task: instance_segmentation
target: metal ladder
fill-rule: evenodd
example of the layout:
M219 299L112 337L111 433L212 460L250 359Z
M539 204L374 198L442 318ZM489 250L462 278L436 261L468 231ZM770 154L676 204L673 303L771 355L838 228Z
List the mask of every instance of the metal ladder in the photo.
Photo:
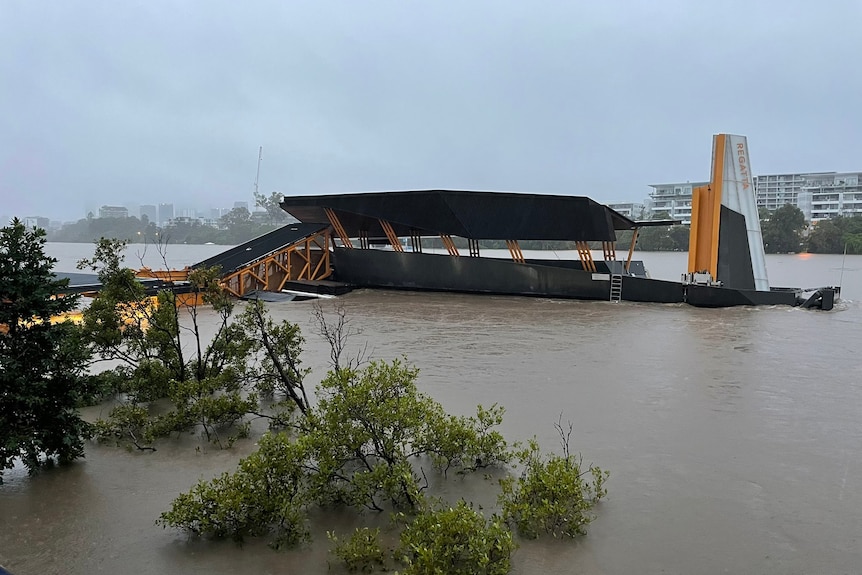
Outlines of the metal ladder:
M609 300L612 302L617 303L621 301L622 289L622 274L611 274L610 287L610 295Z

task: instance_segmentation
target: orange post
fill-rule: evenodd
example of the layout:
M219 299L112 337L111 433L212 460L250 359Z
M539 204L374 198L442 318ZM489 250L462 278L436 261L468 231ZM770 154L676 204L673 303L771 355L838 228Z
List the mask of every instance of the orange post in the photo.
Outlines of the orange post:
M724 167L725 143L725 134L715 136L713 154L711 185L698 187L693 190L692 202L688 269L689 273L708 271L713 278L717 277L718 250L722 191L722 183Z

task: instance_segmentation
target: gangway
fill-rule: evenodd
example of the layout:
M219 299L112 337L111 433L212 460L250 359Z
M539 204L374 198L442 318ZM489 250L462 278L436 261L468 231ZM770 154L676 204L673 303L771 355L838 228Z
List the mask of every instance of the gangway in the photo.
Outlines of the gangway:
M330 255L331 240L328 224L312 223L295 223L286 225L191 266L191 269L219 266L221 270L223 287L234 296L243 297L256 291L281 292L288 282L299 280L310 282L319 282L331 276Z

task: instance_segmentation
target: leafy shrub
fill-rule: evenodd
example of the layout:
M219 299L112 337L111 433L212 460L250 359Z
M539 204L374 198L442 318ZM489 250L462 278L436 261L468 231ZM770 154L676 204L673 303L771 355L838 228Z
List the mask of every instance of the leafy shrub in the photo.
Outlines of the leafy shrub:
M454 507L422 511L403 531L400 538L399 556L407 566L403 573L409 575L444 573L448 575L501 575L509 572L511 554L515 548L512 534L498 517L488 520L462 500Z
M115 440L118 444L127 442L140 448L142 442L149 443L151 439L149 413L146 407L132 403L126 403L113 408L106 420L100 419L94 423L94 434L98 440Z
M271 532L275 533L274 546L279 547L296 545L308 539L309 535L306 523L305 506L307 502L303 490L303 476L302 463L305 457L302 444L292 441L283 433L263 435L258 450L241 461L238 471L232 474L225 473L209 481L201 481L188 492L175 499L169 511L162 513L157 523L215 537L229 537L241 542L245 536L257 536Z
M380 529L357 528L347 540L339 539L333 532L328 532L328 537L334 544L333 552L344 564L348 571L372 572L377 567L383 567L385 563L385 553L379 541Z
M315 447L315 482L318 501L368 507L380 511L384 501L403 509L415 509L421 505L421 493L425 486L414 470L411 459L429 455L437 466L445 470L454 465L467 471L509 460L510 454L501 434L493 429L502 419L503 409L494 405L489 411L479 407L476 419L447 415L439 403L418 391L416 385L418 370L397 359L390 362L374 361L363 369L344 368L330 373L320 386L318 408L308 415L308 434Z
M606 495L605 482L609 473L591 465L583 471L581 458L568 453L568 448L563 456L553 455L544 458L533 440L522 455L524 470L520 477L509 476L500 481L502 489L499 499L505 521L516 526L519 534L527 538L536 538L542 533L549 533L556 537L572 537L585 534L586 527L593 518L590 512L596 502Z

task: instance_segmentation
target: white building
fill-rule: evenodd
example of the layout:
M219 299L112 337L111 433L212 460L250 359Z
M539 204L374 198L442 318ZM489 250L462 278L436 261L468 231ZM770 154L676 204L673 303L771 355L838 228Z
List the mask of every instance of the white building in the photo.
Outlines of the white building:
M30 217L26 217L22 220L24 224L27 229L37 228L48 229L50 222L49 218L45 217L37 216L32 216Z
M840 216L862 215L862 172L841 173L833 172L782 174L757 176L754 180L758 207L764 207L772 211L786 204L797 206L804 213L806 220L815 221Z
M684 224L691 224L691 209L693 188L708 185L708 182L687 182L683 183L655 184L649 186L654 189L650 194L652 214L667 213L671 219L679 220Z
M123 206L114 206L104 205L99 208L99 218L118 218L123 219L128 218L128 209Z
M773 211L787 204L799 206L799 195L805 183L806 174L799 173L797 174L779 174L755 176L754 181L757 207Z
M649 216L647 207L642 203L624 202L607 204L608 207L628 218L635 221L647 219Z

